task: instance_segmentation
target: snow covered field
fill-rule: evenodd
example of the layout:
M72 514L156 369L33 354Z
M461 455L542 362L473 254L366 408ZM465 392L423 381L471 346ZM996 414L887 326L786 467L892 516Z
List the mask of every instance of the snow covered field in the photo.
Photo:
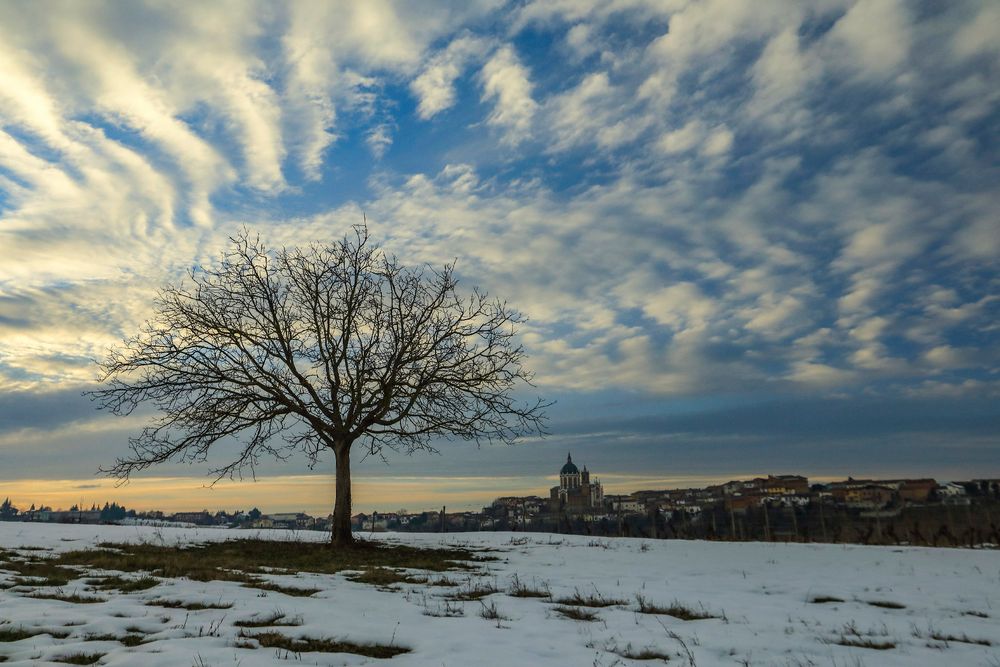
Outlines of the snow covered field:
M414 545L489 547L499 559L479 563L477 572L418 573L427 581L382 587L348 580L348 574L273 574L267 578L279 585L320 589L309 597L245 587L238 582L161 579L149 588L128 593L95 590L83 580L99 573L86 572L59 589L12 584L17 573L0 569L0 658L7 665L59 664L59 658L96 659L95 664L158 666L313 664L325 665L544 666L681 665L982 665L1000 667L1000 552L918 548L629 540L518 533L477 533L440 535L382 534L377 539ZM16 558L30 558L112 542L184 544L255 536L291 540L289 532L0 523L0 547ZM267 630L291 637L374 643L410 650L391 658L372 658L354 654L262 648L246 636ZM163 600L219 607L197 610L148 605ZM275 618L277 626L248 630L233 623ZM29 597L40 592L83 598L77 602ZM299 533L297 540L326 540L324 533ZM514 597L517 589L551 597ZM450 600L480 595L481 600Z

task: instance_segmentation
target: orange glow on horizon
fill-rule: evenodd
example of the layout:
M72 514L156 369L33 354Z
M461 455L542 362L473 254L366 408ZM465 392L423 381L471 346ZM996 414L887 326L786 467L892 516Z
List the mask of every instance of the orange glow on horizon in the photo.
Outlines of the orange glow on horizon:
M205 477L160 477L138 478L117 489L112 479L58 480L31 479L0 481L0 498L8 498L22 511L31 505L67 509L75 504L85 507L113 502L139 511L160 510L169 513L178 511L260 509L265 512L303 511L318 517L331 513L334 501L334 481L331 475L261 476L257 480L227 481L210 486ZM544 476L492 477L354 477L352 493L354 512L393 511L404 508L412 512L441 509L442 505L454 511L479 509L501 496L548 496L549 488L557 483L557 475ZM608 494L626 493L646 489L699 487L763 475L742 473L707 476L643 476L611 473L598 476ZM827 481L840 478L816 476L810 480Z

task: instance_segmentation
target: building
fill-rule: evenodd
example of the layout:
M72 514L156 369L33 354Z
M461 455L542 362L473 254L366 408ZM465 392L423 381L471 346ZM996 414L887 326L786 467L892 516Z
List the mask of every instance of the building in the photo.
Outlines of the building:
M268 527L281 528L295 530L309 528L313 521L312 517L304 513L277 513L264 516L260 518L269 520L271 525Z
M550 505L553 512L581 513L602 508L604 502L603 487L599 480L591 481L590 474L585 465L582 471L572 462L571 455L567 454L567 461L561 469L559 475L559 485L550 489Z

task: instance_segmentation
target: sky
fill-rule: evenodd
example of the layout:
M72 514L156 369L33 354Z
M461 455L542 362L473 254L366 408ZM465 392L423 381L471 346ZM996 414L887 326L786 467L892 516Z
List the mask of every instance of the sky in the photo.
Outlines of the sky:
M98 359L148 319L157 286L181 282L188 268L216 263L229 237L245 226L275 246L335 240L364 220L383 247L407 265L456 263L461 284L505 299L530 319L520 332L539 393L551 401L549 435L502 448L441 441L438 453L354 461L356 509L472 508L506 493L546 493L568 452L604 481L607 494L657 486L686 486L756 474L800 473L815 478L918 475L950 480L1000 475L1000 4L993 2L578 0L420 2L95 2L0 2L0 493L23 504L119 501L160 509L245 508L323 512L332 504L331 458L310 471L304 458L261 467L258 482L208 484L207 465L162 465L122 489L95 472L120 457L149 414L120 419L100 412L80 393L96 386Z

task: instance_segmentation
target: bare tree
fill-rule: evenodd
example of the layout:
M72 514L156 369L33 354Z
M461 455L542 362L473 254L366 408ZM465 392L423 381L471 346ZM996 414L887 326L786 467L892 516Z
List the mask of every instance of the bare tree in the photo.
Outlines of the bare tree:
M432 450L435 437L510 443L521 435L542 432L545 404L541 399L523 404L515 400L513 391L532 377L522 364L525 353L514 337L523 317L504 303L476 290L464 298L458 294L452 266L405 268L369 239L366 227L357 227L352 234L333 244L271 250L246 232L235 238L217 267L194 269L184 285L163 287L154 304L154 317L101 362L103 388L89 393L102 408L123 416L148 402L160 415L130 442L131 453L103 471L127 482L131 474L167 460L205 462L211 447L222 440L240 443L233 460L211 471L217 480L253 471L263 455L282 460L303 451L313 466L324 451L332 450L336 463L336 497L331 540L336 544L351 544L351 451L356 442L370 455L382 455L385 447L406 452Z

